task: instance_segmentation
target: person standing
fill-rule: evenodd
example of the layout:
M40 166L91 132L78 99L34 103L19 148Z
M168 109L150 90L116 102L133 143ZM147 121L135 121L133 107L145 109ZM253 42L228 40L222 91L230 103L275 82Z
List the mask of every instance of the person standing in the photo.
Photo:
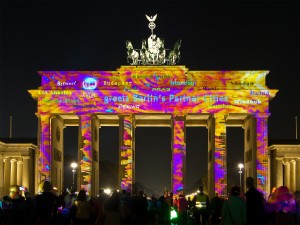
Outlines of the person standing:
M79 191L77 199L77 203L76 205L77 207L76 218L73 224L84 225L92 224L91 216L93 212L93 210L91 206L89 201L87 201L87 195L86 190L83 189Z
M236 186L233 186L230 191L230 195L229 199L224 202L222 209L222 220L224 225L232 225L237 224L244 225L246 224L247 216L246 202L242 200L239 196L241 192L240 187Z
M266 219L265 206L265 200L262 193L257 190L254 186L254 179L251 177L247 177L246 180L246 186L248 190L245 194L246 198L247 214L247 225L258 225L256 224L262 225L267 223Z
M56 224L57 211L58 205L58 197L52 192L53 188L52 184L48 181L45 181L42 188L42 194L36 196L34 206L35 224Z
M196 221L197 225L201 224L203 225L207 225L209 221L209 197L204 192L203 186L200 186L199 189L199 193L193 198L196 198L196 208L195 213ZM202 224L201 222L202 220Z
M177 208L178 212L178 217L179 223L177 224L181 225L185 225L187 221L187 217L188 203L186 199L185 198L184 194L180 194L179 197L178 201L176 203Z
M210 221L211 225L219 225L221 222L221 215L222 211L223 199L218 196L218 193L215 193L215 197L212 198L210 202Z

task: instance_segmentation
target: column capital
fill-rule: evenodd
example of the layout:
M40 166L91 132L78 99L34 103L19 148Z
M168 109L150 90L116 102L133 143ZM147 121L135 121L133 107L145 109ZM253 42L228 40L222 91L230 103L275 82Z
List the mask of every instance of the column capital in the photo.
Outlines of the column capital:
M101 122L98 116L94 114L93 116L92 114L92 120L93 118L96 122L98 126L98 128L101 128Z
M4 162L5 162L9 161L10 163L10 157L6 157L4 158Z
M213 113L215 114L211 114L211 117L214 117L215 119L219 117L223 117L224 120L226 120L226 117L230 114L217 113Z
M47 113L43 114L45 113L35 113L35 115L39 118L45 118L50 117L48 118L53 117L55 116Z
M30 159L30 156L22 156L22 159L24 160L27 159L25 160Z
M13 159L10 160L11 163L17 162L17 160L13 158Z
M179 121L185 121L186 119L186 115L180 115L172 114L171 118L174 120Z
M282 163L284 158L282 157L276 157L275 160L278 161L282 161Z
M65 122L64 124L64 119L59 115L55 115L54 117L59 121L62 123L62 128L65 129L66 127Z

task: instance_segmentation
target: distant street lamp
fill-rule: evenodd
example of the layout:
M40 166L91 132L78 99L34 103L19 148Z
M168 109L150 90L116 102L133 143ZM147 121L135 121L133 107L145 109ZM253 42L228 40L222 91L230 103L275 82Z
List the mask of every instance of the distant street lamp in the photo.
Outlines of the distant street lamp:
M240 176L240 187L242 187L242 170L244 167L244 165L240 163L241 164L238 164L239 171L238 172Z
M72 170L73 178L73 182L71 183L73 183L72 187L74 188L72 189L75 189L74 180L75 175L76 171L76 169L78 165L76 162L72 162L70 166L71 166Z

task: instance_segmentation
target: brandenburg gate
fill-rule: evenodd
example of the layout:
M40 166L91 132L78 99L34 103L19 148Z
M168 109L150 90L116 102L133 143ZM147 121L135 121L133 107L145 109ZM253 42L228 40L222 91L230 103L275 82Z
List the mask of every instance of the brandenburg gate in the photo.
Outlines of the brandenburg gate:
M38 183L46 179L51 181L60 191L63 187L63 130L65 126L79 125L79 166L77 183L92 194L96 194L99 188L99 164L100 160L98 131L101 126L119 126L119 178L120 188L125 189L131 192L135 181L135 128L139 126L169 126L172 130L172 191L174 192L185 187L186 161L186 126L205 126L208 130L208 189L211 196L215 191L221 195L227 195L227 177L226 126L242 126L245 131L244 145L245 175L255 177L259 189L265 193L269 193L268 160L268 132L269 100L275 96L277 90L270 90L265 84L265 77L269 71L190 71L184 66L122 66L115 71L40 71L42 85L36 90L28 90L33 98L37 100L37 114L39 121L39 148Z
M276 96L277 90L270 90L265 84L265 78L269 71L190 71L184 66L179 66L181 40L177 41L170 53L164 46L164 40L156 36L153 32L157 15L151 17L146 15L151 33L147 41L143 39L141 49L134 49L131 41L126 41L127 57L130 66L122 66L115 71L40 71L42 85L36 90L28 90L33 98L37 100L37 114L39 121L39 131L38 146L39 150L38 181L49 180L61 191L63 187L63 130L65 126L79 126L79 159L77 186L85 189L94 195L99 191L99 165L100 161L98 132L101 126L119 126L119 183L121 188L131 192L135 183L135 128L139 126L166 126L172 128L172 172L172 191L175 193L185 187L186 168L186 126L205 126L208 130L208 192L211 197L217 192L221 196L227 196L227 169L226 126L242 126L244 130L244 154L245 176L255 177L257 188L266 195L270 190L270 181L268 175L268 132L269 100Z

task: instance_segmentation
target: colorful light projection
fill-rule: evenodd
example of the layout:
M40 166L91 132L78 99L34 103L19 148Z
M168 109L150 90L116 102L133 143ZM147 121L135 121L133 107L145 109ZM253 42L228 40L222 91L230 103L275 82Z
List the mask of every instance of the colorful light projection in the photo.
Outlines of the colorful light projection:
M84 190L90 191L91 185L91 181L92 161L92 157L91 136L91 115L85 115L87 114L83 115L80 115L81 133L82 133L83 145L81 149L80 148L82 157L80 161L81 177L82 181L81 182L81 189L86 189Z
M43 176L43 178L41 178L41 181L46 179L49 180L51 171L51 163L52 159L51 154L51 145L50 147L51 139L51 122L50 117L52 117L48 114L41 114L37 117L39 118L40 136L40 143L39 141L40 151L38 165L38 169L40 172L39 176Z
M257 113L259 114L255 114L256 119L257 143L257 156L256 160L257 178L257 189L261 191L264 195L265 196L267 196L267 192L265 186L267 185L268 175L268 135L267 122L268 116L271 114L265 113Z
M132 126L132 117L128 116L124 116L122 121L123 127L123 133L122 144L120 148L121 153L120 155L121 159L120 160L121 172L120 177L121 175L121 188L130 192L131 192L132 189L133 179L132 169L133 165L133 148L132 144L133 142L132 137L133 133Z
M269 102L275 95L278 90L271 90L265 86L265 77L268 71L189 71L183 66L123 66L116 71L46 71L40 72L42 79L42 86L37 90L30 90L31 95L38 100L38 115L43 116L59 114L93 115L98 114L115 114L128 115L152 113L169 114L176 116L184 116L192 113L196 114L207 113L214 115L219 119L231 113L242 113L254 115L268 112ZM222 193L224 189L222 182L226 182L225 154L224 141L221 136L226 133L223 126L217 122L215 132L216 141L215 166L216 191ZM265 129L267 125L258 120L257 159L257 167L261 188L266 191L266 183L261 182L266 178L267 165L264 160L267 152ZM41 150L39 172L48 177L51 164L51 151L48 120L41 119L42 136L40 142ZM81 163L84 173L82 179L87 185L90 180L91 162L90 135L90 128L82 129L82 134L87 141L84 146ZM132 185L132 172L128 163L127 178L123 180L123 187ZM174 188L180 188L180 181L177 168L172 176L179 178L174 180ZM132 160L132 147L124 155L129 156L128 160ZM84 117L82 121L87 123L88 117ZM178 136L182 135L178 130Z
M219 193L219 196L227 196L227 178L226 157L226 134L225 115L219 114L215 114L215 142L214 163L214 167L215 193Z
M185 132L185 121L183 120L177 120L177 118L174 118L173 123L173 147L172 168L172 187L173 193L179 193L177 192L184 189L184 184L183 180L185 171L185 166L184 166L186 154Z

